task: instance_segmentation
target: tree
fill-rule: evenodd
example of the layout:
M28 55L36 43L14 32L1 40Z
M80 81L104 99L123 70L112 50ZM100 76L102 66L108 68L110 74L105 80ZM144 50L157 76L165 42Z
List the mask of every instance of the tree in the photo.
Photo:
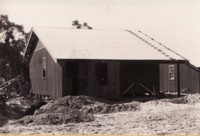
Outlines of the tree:
M23 63L23 59L22 55L25 48L25 39L27 35L24 31L24 29L22 25L15 24L14 22L9 21L9 19L7 15L0 15L0 68L0 76L5 78L7 80L21 74L21 68Z
M84 28L88 29L92 29L92 27L90 27L85 21L83 24Z
M85 21L83 24L83 25L79 23L79 21L78 20L74 20L73 22L72 20L72 26L73 26L78 29L93 29L93 28L89 26Z
M72 25L76 27L79 25L79 21L78 20L74 20L73 22L72 20Z
M10 21L7 15L0 15L0 77L2 77L7 80L5 81L12 79L10 78L14 78L19 75L22 75L19 84L23 84L23 89L18 91L22 92L27 91L28 87L27 83L29 82L27 78L27 72L24 72L27 65L27 63L23 60L23 56L22 56L25 49L25 43L28 36L28 33L25 33L22 25L15 24L15 23ZM8 98L10 94L10 86L6 89L8 89Z

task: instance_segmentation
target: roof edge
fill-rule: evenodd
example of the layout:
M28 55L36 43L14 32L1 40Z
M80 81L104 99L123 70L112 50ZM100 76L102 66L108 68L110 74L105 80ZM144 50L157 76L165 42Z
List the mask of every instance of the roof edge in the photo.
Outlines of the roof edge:
M43 45L50 55L55 62L56 63L57 63L57 59L51 52L48 48L48 46L46 46L45 42L40 38L38 37L39 40ZM36 36L38 36L37 31L34 30L34 28L33 28L33 32L34 32Z
M26 54L29 44L30 40L32 36L33 31L33 27L32 26L30 33L30 34L26 43L26 46L25 51L23 55L24 60L26 55Z
M46 45L45 47L45 43L40 39L42 38L39 38L37 33L32 26L31 30L28 40L26 44L26 46L25 51L23 55L23 59L26 60L27 51L29 47L31 38L34 33L38 38L38 40L40 40L42 44L43 44L45 48L53 59L57 64L57 60L52 54L47 47ZM31 47L30 46L30 48L31 48ZM34 52L34 51L33 50L33 52Z

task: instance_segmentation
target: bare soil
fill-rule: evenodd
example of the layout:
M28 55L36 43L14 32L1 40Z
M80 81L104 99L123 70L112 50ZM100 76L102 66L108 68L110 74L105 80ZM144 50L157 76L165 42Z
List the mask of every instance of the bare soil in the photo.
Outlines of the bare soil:
M51 134L164 134L200 134L200 94L193 94L195 95L190 95L180 98L153 100L145 102L134 101L121 103L111 102L85 96L67 96L48 103L35 112L35 114L31 116L26 116L20 119L16 120L11 119L5 124L0 128L0 133L19 134L42 134L46 133Z

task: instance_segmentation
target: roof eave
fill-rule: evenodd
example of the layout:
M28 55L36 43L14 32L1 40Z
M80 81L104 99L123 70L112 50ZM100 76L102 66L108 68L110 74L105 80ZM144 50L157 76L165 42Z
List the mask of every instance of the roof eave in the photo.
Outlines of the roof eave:
M33 33L33 28L32 26L31 30L28 40L26 44L26 46L25 51L23 55L23 59L26 59L27 51L29 47L29 43Z

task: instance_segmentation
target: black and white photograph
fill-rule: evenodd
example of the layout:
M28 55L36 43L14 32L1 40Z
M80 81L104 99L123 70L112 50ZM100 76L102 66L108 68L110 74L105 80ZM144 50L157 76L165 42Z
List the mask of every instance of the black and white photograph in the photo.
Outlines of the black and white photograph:
M0 0L0 134L82 134L121 135L125 134L136 135L200 135L200 0L195 0Z

